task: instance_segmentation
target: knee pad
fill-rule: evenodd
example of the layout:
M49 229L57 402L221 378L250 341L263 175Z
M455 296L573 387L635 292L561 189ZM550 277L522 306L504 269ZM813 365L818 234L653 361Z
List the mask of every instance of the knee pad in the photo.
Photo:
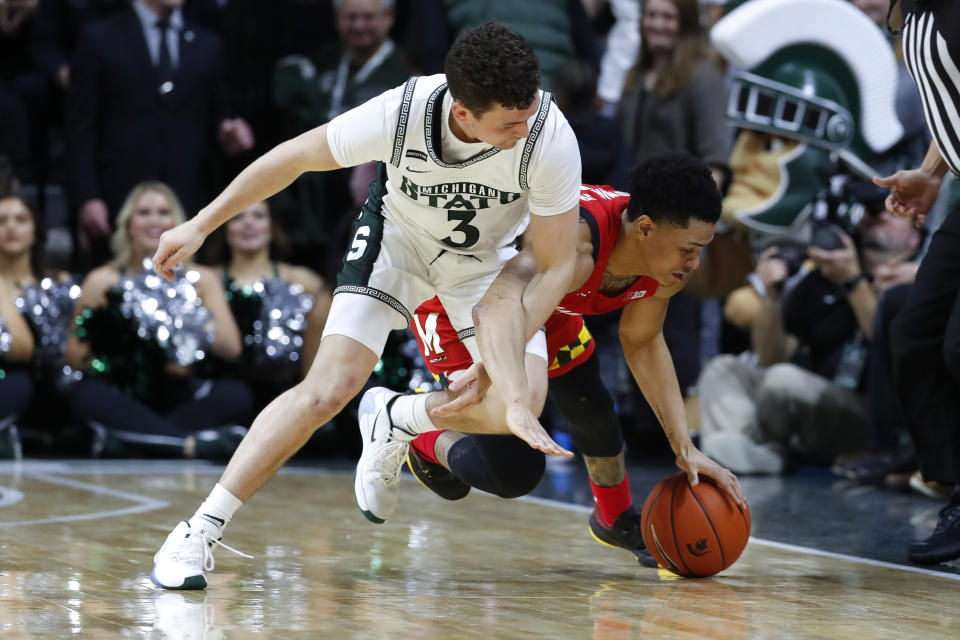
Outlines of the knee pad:
M476 488L506 499L519 497L530 492L537 486L545 470L545 455L514 436L486 435L468 435L454 444L448 454L448 462L451 470L459 479Z

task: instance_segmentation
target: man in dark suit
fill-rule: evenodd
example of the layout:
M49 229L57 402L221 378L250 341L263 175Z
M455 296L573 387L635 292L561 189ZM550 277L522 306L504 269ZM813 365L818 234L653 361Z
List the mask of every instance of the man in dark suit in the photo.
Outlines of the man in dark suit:
M82 250L92 246L93 263L102 258L112 222L130 189L145 179L165 180L179 196L190 215L209 198L204 183L206 161L215 138L227 153L238 153L252 147L254 135L244 120L223 118L226 111L222 44L216 35L183 19L182 0L134 0L129 8L85 25L74 57L68 99L69 164L72 200L78 207L77 231Z

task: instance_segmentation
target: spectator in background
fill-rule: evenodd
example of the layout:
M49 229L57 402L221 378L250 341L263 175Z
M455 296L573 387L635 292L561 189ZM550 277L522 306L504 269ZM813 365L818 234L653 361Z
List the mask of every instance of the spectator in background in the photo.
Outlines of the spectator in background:
M551 89L550 80L561 65L571 58L583 60L598 68L600 60L600 51L582 0L434 0L411 0L408 4L404 46L414 65L424 74L442 73L445 54L456 37L464 30L492 21L504 24L521 34L532 46L538 59L543 79L543 90Z
M22 455L19 432L15 423L28 407L33 397L33 387L28 370L34 349L34 339L27 323L14 304L15 289L6 277L0 275L0 370L4 374L0 380L0 459L19 459ZM4 200L0 200L0 229L6 228L8 216L5 212Z
M312 54L325 44L337 40L332 0L285 0L281 2L264 2L260 0L202 0L190 0L183 9L189 15L209 28L215 28L223 39L230 104L247 120L256 133L255 155L261 154L283 140L283 122L276 117L272 94L273 78L277 62L285 56L293 54ZM228 159L226 174L231 175L251 160L245 155Z
M15 423L30 405L33 395L33 387L28 369L33 353L34 341L28 325L14 304L15 290L5 277L0 276L0 370L4 374L0 381L0 459L18 459L22 457L22 451L18 429Z
M720 188L725 184L731 144L731 132L725 122L727 92L723 78L713 58L702 28L697 0L646 0L642 6L640 29L641 42L639 59L629 75L619 110L623 127L623 137L633 148L635 161L640 162L651 155L674 151L686 152L706 163ZM674 296L668 309L664 332L685 398L699 376L702 359L717 349L719 335L702 332L711 311L718 316L715 303L694 298L692 291L685 291ZM636 395L637 425L641 431L657 431L657 420L642 398ZM708 273L694 277L709 277Z
M48 448L56 444L69 420L61 392L72 379L64 370L65 353L68 335L73 322L73 309L81 288L68 273L45 268L44 260L42 224L27 201L18 196L0 197L0 277L12 287L12 297L20 313L28 323L35 345L29 365L22 370L30 376L36 399L21 422L21 435Z
M20 100L11 92L0 86L0 184L19 182L18 176L28 161L29 152L27 115Z
M600 66L597 93L602 102L600 111L606 116L613 116L623 93L627 75L636 63L640 45L640 20L641 8L639 0L587 0L583 3L588 13L594 16L605 7L614 21L606 35Z
M284 138L292 138L359 105L404 81L410 75L404 65L403 56L389 36L394 20L394 0L334 0L334 5L339 42L328 44L311 56L293 55L280 61L274 74L274 103L285 127L282 133ZM367 187L374 177L373 166L362 166L351 169L305 175L275 197L272 207L282 227L289 231L294 244L292 258L326 274L333 267L318 261L337 254L344 243L345 224L351 217L344 212L352 211L365 200ZM352 193L351 176L361 185L359 198Z
M43 76L33 68L28 46L33 28L37 0L9 0L0 4L0 156L6 156L18 178L32 180L37 170L38 163L32 152L35 148L36 137L33 133L37 127L42 126L42 119L46 113Z
M331 291L322 278L308 268L281 262L278 257L285 243L285 234L273 223L269 204L264 201L255 204L228 221L213 239L214 248L210 257L220 270L229 305L242 334L243 352L239 363L230 363L230 369L251 386L257 401L257 412L272 399L301 380L313 362L332 299Z
M129 6L129 0L42 0L38 6L35 30L31 46L32 54L37 65L44 73L51 83L66 91L70 84L70 64L84 24L92 20L118 12Z
M228 458L247 430L238 424L248 420L252 406L252 394L239 381L202 379L194 375L191 368L209 352L232 361L241 354L241 338L215 271L194 265L179 273L171 286L153 272L148 259L157 248L161 233L184 220L184 212L174 193L163 183L149 182L135 186L121 208L112 240L115 255L111 262L88 273L75 309L80 323L68 340L67 363L75 369L86 371L85 378L71 388L70 407L77 419L94 432L93 455L128 455L133 452L174 457ZM212 340L207 328L213 328Z
M181 9L184 0L134 0L130 7L114 15L90 22L84 27L71 68L68 107L69 172L73 199L78 208L77 231L81 251L90 252L95 264L107 254L105 243L112 230L112 221L127 191L145 179L163 179L175 189L192 216L209 195L204 172L214 139L228 153L237 153L253 147L253 133L243 119L223 118L226 111L222 47L218 37L184 19Z
M685 151L698 158L710 167L718 185L724 185L731 146L731 131L724 121L727 91L723 77L711 53L701 26L697 0L645 0L641 17L641 46L638 64L631 70L620 107L626 140L634 146L638 162L647 156L670 151Z
M552 80L555 99L577 136L581 157L583 181L588 184L613 186L621 190L626 189L626 174L629 164L629 148L621 141L619 121L600 115L601 102L597 94L597 73L590 64L580 60L570 60L556 71Z
M812 245L806 250L814 268L800 268L802 254L776 245L765 250L758 262L752 286L733 292L727 302L727 316L750 331L756 361L729 355L719 356L705 365L700 381L701 449L720 463L740 473L784 473L793 454L818 463L830 463L838 455L861 451L870 440L866 395L869 379L868 354L874 334L877 304L884 290L910 273L910 264L921 243L921 233L909 224L883 211L881 201L874 199L860 227L858 243L840 231L841 249L826 250Z

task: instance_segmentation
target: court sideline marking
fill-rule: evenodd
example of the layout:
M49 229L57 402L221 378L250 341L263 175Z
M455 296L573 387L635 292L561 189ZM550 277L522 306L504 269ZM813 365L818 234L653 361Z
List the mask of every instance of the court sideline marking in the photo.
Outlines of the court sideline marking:
M872 566L899 570L956 581L960 581L960 574L947 573L920 567L905 565L845 554L838 553L758 538L752 536L748 539L751 544L822 557L847 561ZM515 500L527 502L584 513L589 513L593 511L592 507L532 496L523 496ZM496 496L479 492L484 495Z
M40 519L13 521L0 521L0 527L24 526L29 525L82 521L115 516L128 515L168 507L168 502L67 478L41 473L26 472L21 475L31 479L69 487L97 494L110 496L134 502L135 506L111 510L88 513L74 514Z

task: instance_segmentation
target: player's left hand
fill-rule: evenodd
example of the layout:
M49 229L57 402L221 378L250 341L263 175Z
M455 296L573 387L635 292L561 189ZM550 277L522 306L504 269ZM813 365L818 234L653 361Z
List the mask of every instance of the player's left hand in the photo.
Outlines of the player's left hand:
M512 404L507 407L506 414L506 421L509 428L512 433L529 444L532 448L540 450L548 454L560 457L572 457L573 453L558 445L549 435L539 422L535 414L525 404Z
M459 392L459 395L452 400L431 410L431 416L442 417L457 413L467 407L480 403L491 385L491 382L482 363L474 363L469 368L450 380L448 390L452 392Z
M691 486L696 486L699 482L699 475L703 474L713 479L721 489L726 493L741 507L746 507L746 500L741 486L733 473L720 465L704 454L697 448L693 447L688 451L677 456L676 463L679 468L687 473L688 479Z

